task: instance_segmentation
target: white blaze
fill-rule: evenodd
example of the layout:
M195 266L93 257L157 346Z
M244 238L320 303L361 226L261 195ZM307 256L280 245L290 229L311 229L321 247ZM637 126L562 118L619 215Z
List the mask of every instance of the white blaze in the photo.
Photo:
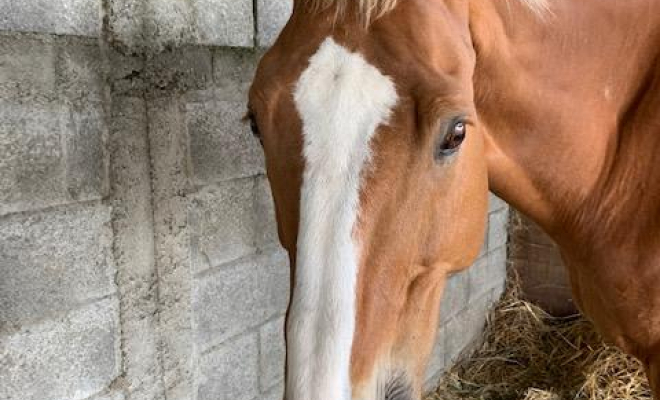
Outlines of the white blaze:
M356 284L358 269L359 246L352 234L357 220L361 174L370 157L370 141L379 126L386 122L397 101L397 94L393 82L358 54L350 52L329 37L323 42L298 81L294 95L296 106L303 123L305 169L301 197L301 209L297 259L297 273L288 326L288 361L287 400L351 400L349 368L356 315Z

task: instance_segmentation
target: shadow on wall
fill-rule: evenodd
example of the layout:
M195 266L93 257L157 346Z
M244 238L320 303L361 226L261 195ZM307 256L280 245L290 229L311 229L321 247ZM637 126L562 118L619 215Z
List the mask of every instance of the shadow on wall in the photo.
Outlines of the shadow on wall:
M554 316L566 316L576 314L578 311L572 299L571 289L568 274L557 246L549 236L543 232L540 227L518 212L512 210L510 225L510 262L520 276L524 296L532 302L537 304Z

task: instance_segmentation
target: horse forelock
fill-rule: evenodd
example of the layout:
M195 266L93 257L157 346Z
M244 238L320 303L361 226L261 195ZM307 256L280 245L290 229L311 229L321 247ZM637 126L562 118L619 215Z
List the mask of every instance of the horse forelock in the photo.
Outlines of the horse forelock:
M400 0L304 0L303 3L307 3L313 10L325 10L335 6L337 15L340 16L344 15L349 7L354 7L362 20L367 24L394 9L398 4Z
M550 7L549 0L519 0L532 11L538 15L543 16L550 12Z
M396 7L401 0L302 0L313 10L325 10L335 6L338 17L345 14L349 7L354 7L363 21L367 24L381 17ZM548 13L550 0L515 0L520 2L536 14L542 16Z

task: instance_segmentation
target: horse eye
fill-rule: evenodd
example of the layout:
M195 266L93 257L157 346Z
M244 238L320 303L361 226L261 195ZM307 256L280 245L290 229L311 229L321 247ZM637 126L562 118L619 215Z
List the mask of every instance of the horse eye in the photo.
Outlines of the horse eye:
M440 143L436 152L436 158L449 156L455 153L460 147L466 137L467 129L466 123L462 120L457 120L449 124L448 131L444 136L444 140Z

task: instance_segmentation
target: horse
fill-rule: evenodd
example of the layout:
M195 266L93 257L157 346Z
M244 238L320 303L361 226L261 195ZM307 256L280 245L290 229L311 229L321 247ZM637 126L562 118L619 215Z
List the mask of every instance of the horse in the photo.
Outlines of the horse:
M484 233L489 189L540 225L557 243L568 268L575 303L605 337L643 362L656 399L660 395L660 158L660 0L294 0L292 15L274 45L263 55L250 90L247 117L263 148L274 202L280 242L289 254L292 273L292 293L286 321L286 373L285 396L286 400L419 400L424 370L435 338L441 297L447 277L468 267L477 257Z

